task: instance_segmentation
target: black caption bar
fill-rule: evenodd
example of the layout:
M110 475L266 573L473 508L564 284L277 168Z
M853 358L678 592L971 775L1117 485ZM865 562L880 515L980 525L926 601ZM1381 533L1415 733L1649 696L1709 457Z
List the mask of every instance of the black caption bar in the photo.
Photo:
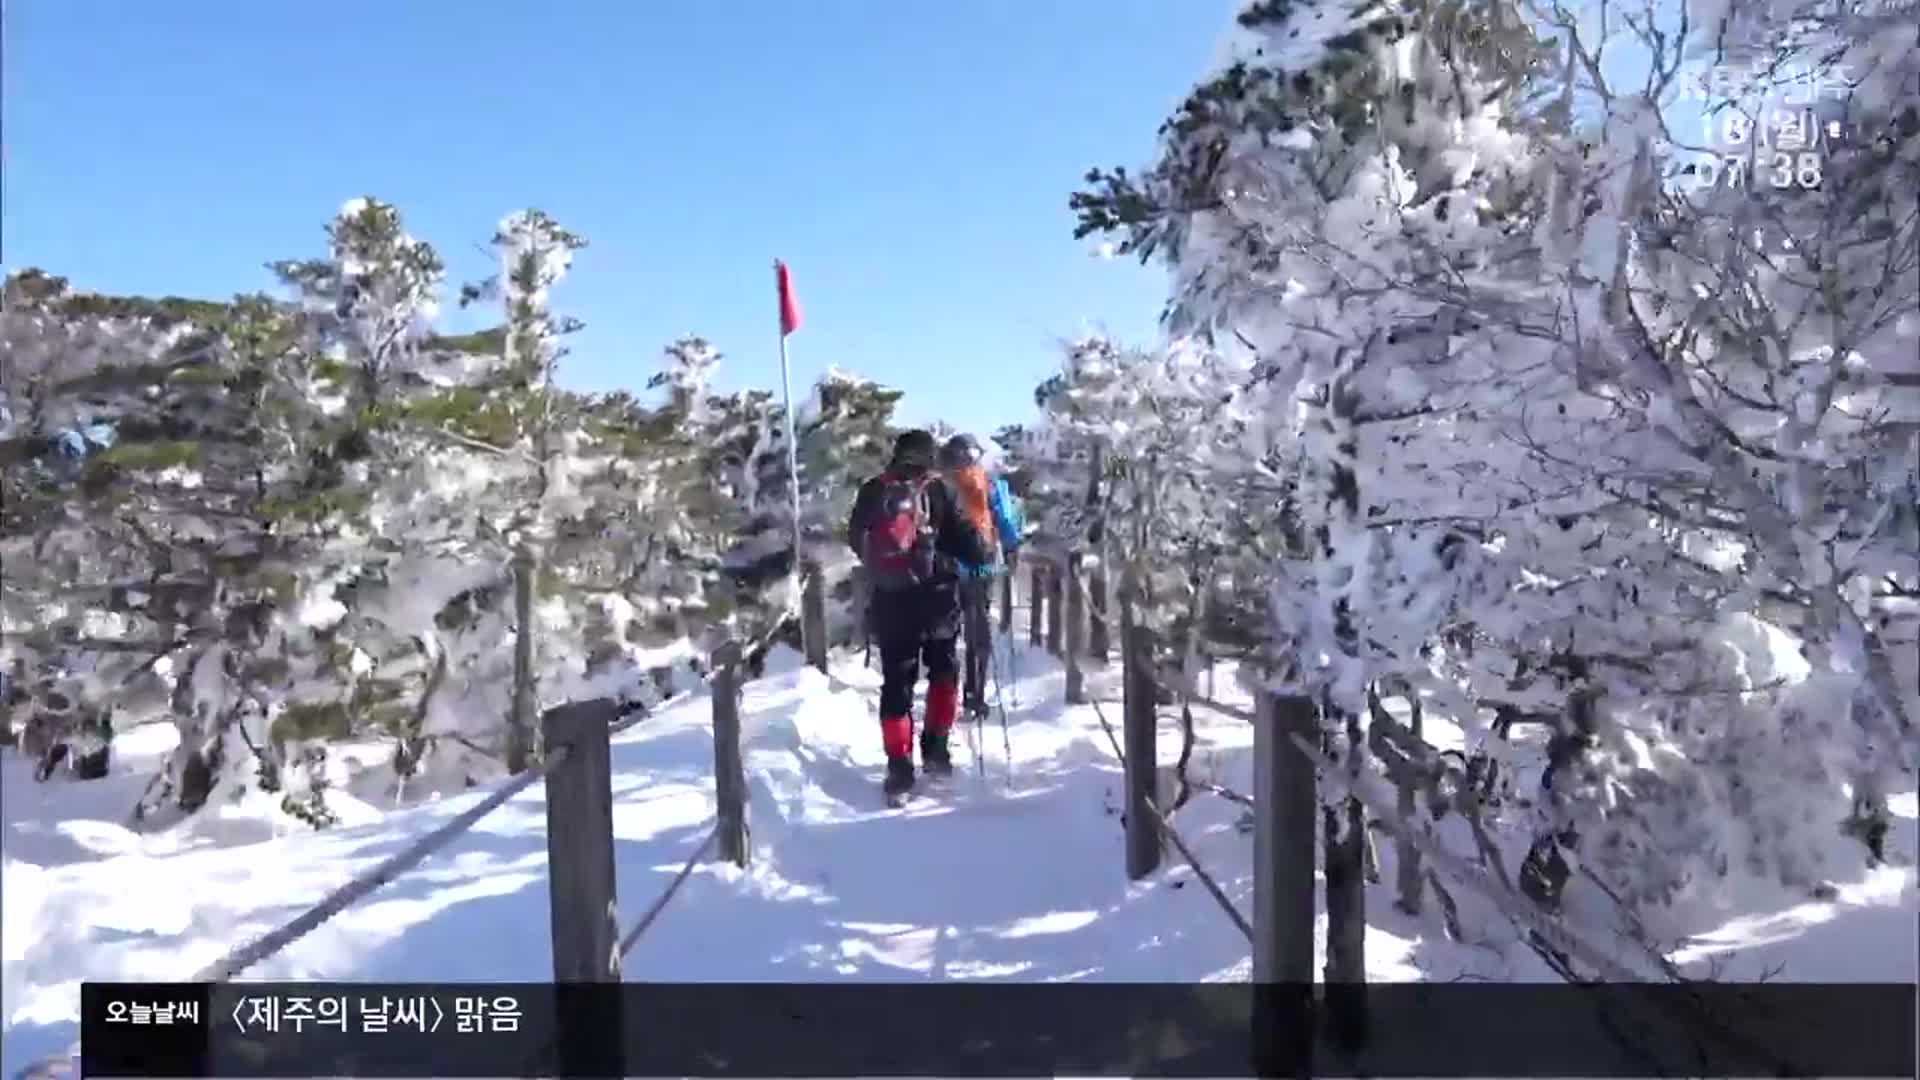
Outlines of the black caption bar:
M1863 1078L1914 1077L1917 991L1912 984L1735 984L1673 985L1391 984L1363 988L1364 1029L1302 986L949 982L800 984L85 984L82 993L82 1074L91 1077L400 1077L605 1076L660 1077L1048 1076L1209 1077L1268 1076L1577 1077L1838 1075ZM1358 1049L1340 1049L1331 1033L1363 1031Z

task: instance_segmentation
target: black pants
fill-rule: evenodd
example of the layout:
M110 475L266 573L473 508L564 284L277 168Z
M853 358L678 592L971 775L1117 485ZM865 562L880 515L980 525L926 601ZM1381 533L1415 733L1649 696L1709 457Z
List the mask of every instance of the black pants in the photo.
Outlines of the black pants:
M930 694L937 686L952 690L958 681L957 645L961 629L961 604L956 584L952 580L899 593L877 593L872 597L871 628L880 655L883 680L880 709L882 719L901 717L909 714L922 665L926 670Z
M883 637L878 641L883 677L880 707L882 719L906 716L912 710L914 691L924 665L931 697L936 686L951 686L958 680L958 642L952 637L933 637L917 640Z
M968 711L984 711L986 686L991 660L992 641L991 618L991 601L994 578L972 578L962 583L961 593L964 641L966 645L963 700Z

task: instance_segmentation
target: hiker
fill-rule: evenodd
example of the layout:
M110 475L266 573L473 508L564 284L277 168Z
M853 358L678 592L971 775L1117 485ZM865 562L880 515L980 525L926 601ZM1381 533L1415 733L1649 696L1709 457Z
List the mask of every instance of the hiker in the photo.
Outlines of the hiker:
M1012 567L1022 538L1023 524L1021 512L1004 478L987 474L982 446L971 435L955 435L942 447L940 463L958 497L961 514L980 536L990 556L986 561L961 566L961 596L965 645L964 708L970 717L984 717L987 712L985 689L991 655L991 610L993 578Z
M880 647L883 681L880 706L881 735L888 762L884 788L889 797L904 795L915 783L911 707L921 664L927 668L928 686L920 741L921 761L928 774L945 775L953 772L948 739L958 706L957 640L961 627L958 567L986 563L990 556L978 533L960 516L953 490L935 468L937 442L927 430L910 430L897 437L891 462L881 474L866 481L857 493L848 523L848 543L863 561L869 586L869 626Z

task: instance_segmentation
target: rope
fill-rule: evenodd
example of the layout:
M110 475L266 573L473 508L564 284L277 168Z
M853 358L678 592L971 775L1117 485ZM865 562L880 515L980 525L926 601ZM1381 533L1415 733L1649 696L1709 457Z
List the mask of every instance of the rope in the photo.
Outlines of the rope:
M406 873L518 793L550 776L566 759L571 747L552 748L541 768L521 774L472 807L413 844L352 879L285 924L236 949L196 973L189 982L224 982L317 929L354 903ZM689 695L685 690L635 711L608 728L609 737L621 733L653 713ZM771 642L795 612L790 604L768 631L742 650L742 656ZM700 682L709 685L717 672L709 671Z
M237 975L308 934L358 901L418 865L503 803L536 782L544 781L567 759L571 746L552 748L541 767L517 776L480 802L407 847L345 883L289 922L234 950L196 973L189 982L222 982ZM666 707L687 696L685 691L633 712L609 727L609 737L628 729L661 708Z
M1253 929L1214 877L1206 870L1168 819L1151 801L1145 801L1143 805L1227 916L1249 941L1253 940ZM1126 756L1114 727L1106 716L1098 698L1090 698L1090 702L1101 725L1106 734L1114 754L1124 768L1126 764ZM1084 581L1075 579L1073 583L1085 602L1092 603Z
M642 935L657 919L697 865L717 841L719 826L717 822L708 832L704 840L689 857L674 879L640 918L620 943L619 955L623 957L633 949ZM764 634L741 647L740 659L771 642L784 628L786 621L796 613L791 605ZM703 684L710 685L720 670L716 668L702 677Z
M1350 787L1348 793L1369 806L1389 832L1425 856L1444 876L1489 900L1510 919L1531 931L1542 943L1591 966L1606 981L1620 983L1643 982L1643 978L1532 906L1514 902L1514 894L1489 887L1478 869L1436 843L1428 833L1401 818L1397 804L1390 807L1363 784ZM1144 806L1160 822L1166 834L1232 920L1251 941L1252 929L1215 881L1194 858L1181 836L1150 802ZM1745 1050L1756 1051L1776 1062L1782 1060L1777 1050L1759 1044L1753 1035L1697 1006L1689 1011L1698 1023ZM1296 734L1289 737L1298 750L1327 775L1337 775L1337 765L1312 743ZM1189 700L1243 721L1257 722L1252 711L1189 694ZM1091 702L1117 757L1125 764L1118 737L1097 700ZM1253 801L1209 784L1219 794L1253 806ZM1085 596L1085 583L1075 582Z
M1250 797L1218 784L1205 781L1195 781L1189 782L1195 787L1221 797L1229 801L1251 808L1255 806L1254 800Z
M1228 917L1250 942L1254 939L1253 929L1212 875L1206 870L1168 819L1149 800L1141 804L1156 820L1162 830ZM1114 729L1097 699L1090 701L1117 757L1125 768L1126 758Z
M1484 870L1439 844L1429 828L1401 816L1397 804L1378 794L1371 783L1348 784L1346 793L1371 809L1391 835L1421 853L1438 875L1485 898L1510 921L1538 937L1543 944L1590 967L1603 983L1627 984L1651 982L1522 898L1504 878L1497 879L1499 888L1490 882ZM1764 1060L1780 1075L1803 1075L1805 1071L1767 1037L1737 1019L1721 1018L1701 1002L1683 1000L1682 1009L1696 1025L1721 1038L1724 1042ZM1340 776L1340 766L1309 740L1292 733L1289 740L1326 775ZM1662 960L1666 978L1674 985L1689 985Z
M514 795L546 777L566 759L569 746L554 751L539 770L523 773L471 808L426 835L413 844L345 883L293 920L239 948L200 970L188 982L224 982L311 932L360 899L407 872Z
M549 777L567 758L570 745L551 749L541 767L515 777L480 802L407 847L351 879L288 922L233 950L196 972L188 982L225 982L314 931L361 899L408 872L516 794ZM657 916L717 836L717 825L681 872L622 944L623 956ZM22 1078L58 1076L76 1068L80 1050L76 1043L64 1057L54 1057L30 1065L17 1075ZM682 691L632 711L608 728L609 737L619 734L649 716L690 696L691 691ZM741 650L741 658L769 644L798 612L800 605L797 595L763 634ZM701 677L701 685L710 685L718 671L710 671Z
M620 942L619 955L624 958L637 943L642 934L650 927L689 876L695 866L706 854L716 841L719 829L717 825L708 831L707 836L688 859L674 879L641 917L633 928Z
M1254 930L1213 877L1203 868L1179 834L1159 811L1149 803L1147 808L1159 821L1166 835L1197 875L1227 916L1251 943L1254 939Z
M1229 717L1251 723L1257 722L1256 715L1250 710L1186 692L1185 699L1189 704L1211 709ZM1254 804L1250 798L1216 784L1192 779L1186 776L1183 767L1180 778L1189 787L1206 791L1251 808ZM1092 610L1092 597L1084 580L1076 578L1074 582L1088 610ZM1116 754L1124 758L1109 726L1108 733ZM1099 702L1094 701L1097 711Z

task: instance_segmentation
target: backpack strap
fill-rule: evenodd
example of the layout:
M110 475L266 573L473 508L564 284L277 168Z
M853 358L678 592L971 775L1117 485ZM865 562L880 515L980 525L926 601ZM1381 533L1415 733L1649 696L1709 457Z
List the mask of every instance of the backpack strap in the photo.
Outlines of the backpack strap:
M920 537L931 546L937 538L937 529L933 520L928 491L933 483L937 482L939 478L935 472L929 470L916 481L914 487Z

